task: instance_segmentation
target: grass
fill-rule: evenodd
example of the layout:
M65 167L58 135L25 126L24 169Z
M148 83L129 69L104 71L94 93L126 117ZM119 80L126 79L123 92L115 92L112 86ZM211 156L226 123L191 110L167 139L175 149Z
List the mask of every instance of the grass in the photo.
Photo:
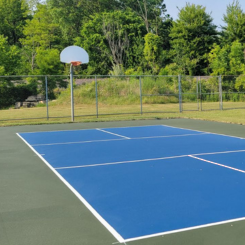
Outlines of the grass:
M220 108L218 102L211 103L202 103L202 109L212 109L207 111L186 111L189 110L197 110L197 103L184 103L183 106L184 112L179 113L179 104L143 104L143 115L140 114L140 105L113 105L99 104L98 110L99 114L98 119L96 116L96 109L95 105L75 104L75 121L78 122L112 121L125 120L138 120L164 118L185 118L206 120L240 124L245 125L245 109L225 110L211 110ZM22 125L35 124L67 123L71 121L70 112L71 111L69 103L65 105L53 105L49 107L49 120L47 120L47 112L46 107L25 108L2 110L0 112L0 126ZM239 102L224 102L224 108L244 107L245 103Z

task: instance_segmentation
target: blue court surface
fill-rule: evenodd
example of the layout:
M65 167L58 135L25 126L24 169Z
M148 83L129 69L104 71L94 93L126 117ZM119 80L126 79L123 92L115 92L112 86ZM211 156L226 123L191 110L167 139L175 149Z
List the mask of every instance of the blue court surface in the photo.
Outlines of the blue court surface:
M153 126L97 129L69 131L22 133L18 134L28 145L57 175L112 234L121 243L177 232L237 221L245 219L245 139L241 138L159 125Z

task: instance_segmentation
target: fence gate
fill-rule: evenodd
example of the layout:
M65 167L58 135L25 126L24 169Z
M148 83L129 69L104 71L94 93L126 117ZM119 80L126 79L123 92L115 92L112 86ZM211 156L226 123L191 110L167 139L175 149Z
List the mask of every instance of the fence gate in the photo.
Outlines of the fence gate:
M198 111L217 110L222 109L222 93L221 76L194 76L196 77L188 76L182 76L181 81L182 101L180 101L182 107L182 111Z

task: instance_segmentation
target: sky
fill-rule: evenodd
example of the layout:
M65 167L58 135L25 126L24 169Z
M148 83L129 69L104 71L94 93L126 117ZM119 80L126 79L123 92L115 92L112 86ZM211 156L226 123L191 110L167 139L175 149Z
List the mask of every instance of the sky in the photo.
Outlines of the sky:
M224 22L222 21L223 17L223 16L226 12L226 7L230 4L232 4L233 0L183 0L164 0L165 5L166 3L167 12L175 21L178 17L179 10L178 11L177 7L180 9L184 7L185 6L187 2L191 4L201 5L205 7L206 7L206 12L210 14L214 20L213 23L219 27L222 25L223 26L224 26ZM239 0L240 4L244 12L245 12L245 1L243 0Z

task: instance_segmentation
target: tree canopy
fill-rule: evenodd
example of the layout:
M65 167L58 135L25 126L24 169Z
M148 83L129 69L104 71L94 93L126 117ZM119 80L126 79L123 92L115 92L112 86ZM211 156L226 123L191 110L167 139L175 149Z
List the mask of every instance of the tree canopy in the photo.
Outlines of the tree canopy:
M174 21L167 13L168 6L161 0L17 0L0 0L0 75L35 75L45 73L50 75L67 73L67 66L60 63L59 54L66 46L77 45L82 47L89 53L90 59L89 63L76 68L75 72L89 75L96 74L128 74L197 75L239 75L245 73L245 14L237 0L228 5L223 17L224 25L221 30L217 29L210 14L204 6L187 3L179 12L178 18Z

